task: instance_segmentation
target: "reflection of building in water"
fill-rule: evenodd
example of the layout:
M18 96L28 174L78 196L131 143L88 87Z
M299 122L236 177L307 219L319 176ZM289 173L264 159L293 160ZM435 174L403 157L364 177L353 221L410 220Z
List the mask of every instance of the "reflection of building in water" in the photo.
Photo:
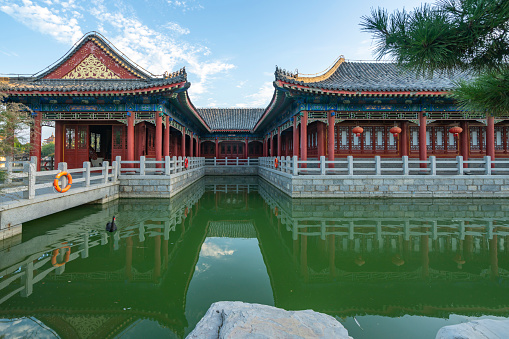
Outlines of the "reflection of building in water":
M265 201L272 232L259 232L260 242L264 255L271 277L277 306L287 309L312 308L319 311L341 315L361 314L365 313L390 315L413 314L440 316L456 313L474 314L478 312L509 314L509 301L501 300L499 296L507 294L509 285L508 249L505 243L509 238L509 213L506 201L490 200L471 201L467 204L461 200L413 200L381 199L317 200L289 199L267 183L260 181L259 193ZM282 267L270 259L283 256L293 263L292 268ZM293 275L296 283L288 285L288 278ZM267 247L270 241L276 242L271 249ZM468 301L463 299L464 295L471 295ZM281 248L276 255L273 248Z
M63 226L0 252L0 317L32 316L41 320L63 337L114 336L146 319L152 319L182 337L188 326L186 298L205 237L257 238L271 282L275 305L287 309L309 309L341 316L364 314L395 316L410 314L445 317L452 313L472 315L477 314L509 315L509 302L504 299L509 287L507 236L507 214L505 201L487 200L464 202L458 199L433 201L427 200L311 200L291 199L261 180L233 182L228 178L214 185L202 180L165 203L160 200L121 200L91 214L74 217L73 222L62 222ZM102 227L115 214L120 231L112 235L104 232ZM53 250L62 248L52 264ZM54 228L38 220L38 227Z
M19 244L0 254L0 317L4 318L28 316L36 317L54 330L62 337L84 338L114 336L141 319L153 319L182 337L187 323L185 316L185 296L196 262L197 253L203 241L202 231L195 226L192 219L198 217L197 203L204 192L204 185L196 184L168 201L166 206L159 201L142 200L128 200L112 203L110 207L67 224L63 227ZM117 215L118 232L111 234L104 232L103 227L112 215ZM25 298L30 296L29 308ZM174 276L189 278L176 280ZM117 252L113 257L110 252ZM168 302L161 303L161 298ZM54 250L60 248L59 254Z
M257 236L254 224L252 221L239 221L210 221L207 234L208 237L237 238L256 238Z

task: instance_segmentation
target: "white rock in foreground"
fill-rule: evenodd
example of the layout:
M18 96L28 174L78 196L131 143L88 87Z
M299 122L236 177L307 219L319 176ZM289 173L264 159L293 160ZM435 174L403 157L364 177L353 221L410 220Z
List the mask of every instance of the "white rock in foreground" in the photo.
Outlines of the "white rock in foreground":
M500 320L484 319L482 320L477 320L455 325L446 326L441 328L436 335L436 339L498 339L509 338L509 320Z
M211 306L192 332L188 335L187 339L200 338L198 339L237 338L327 338L351 339L346 329L334 318L328 315L309 310L299 311L289 311L265 305L236 302L215 302Z

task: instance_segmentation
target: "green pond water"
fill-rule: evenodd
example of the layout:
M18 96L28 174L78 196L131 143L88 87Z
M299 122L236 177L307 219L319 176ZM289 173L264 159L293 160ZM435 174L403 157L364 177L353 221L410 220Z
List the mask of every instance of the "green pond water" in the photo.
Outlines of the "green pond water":
M206 177L171 199L123 199L104 205L86 205L24 224L22 236L0 242L0 337L89 338L120 337L124 338L185 337L195 326L213 302L226 300L265 304L291 310L311 309L331 315L343 324L353 338L434 338L440 327L479 318L509 317L509 200L417 199L291 199L257 177L234 178ZM106 233L104 225L115 215L118 232Z

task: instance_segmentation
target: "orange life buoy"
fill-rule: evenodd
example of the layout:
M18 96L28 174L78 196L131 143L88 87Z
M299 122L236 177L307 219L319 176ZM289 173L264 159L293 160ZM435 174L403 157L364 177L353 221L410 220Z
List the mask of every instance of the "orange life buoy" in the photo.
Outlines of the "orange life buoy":
M72 182L72 177L69 173L65 172L61 172L57 174L54 180L53 185L57 192L63 193L67 191L71 188ZM64 175L67 177L68 181L68 183L66 187L62 189L59 185L58 179Z
M276 169L278 166L278 159L276 158L274 158L274 165Z
M184 166L186 170L188 167L188 158L185 158L184 162Z
M60 267L66 264L69 260L71 252L71 250L69 246L65 246L58 249L53 250L51 262L54 267ZM63 248L67 248L68 250L65 255L64 258L64 262L60 263L57 263L57 257L60 251L60 249L65 249Z

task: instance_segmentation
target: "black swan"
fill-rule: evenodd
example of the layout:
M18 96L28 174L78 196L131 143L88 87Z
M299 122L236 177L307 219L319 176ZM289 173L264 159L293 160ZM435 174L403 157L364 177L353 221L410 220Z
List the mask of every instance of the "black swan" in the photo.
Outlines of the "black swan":
M115 223L115 218L116 220L115 216L113 216L112 221L107 223L106 227L106 231L111 232L113 232L117 230L117 227Z

